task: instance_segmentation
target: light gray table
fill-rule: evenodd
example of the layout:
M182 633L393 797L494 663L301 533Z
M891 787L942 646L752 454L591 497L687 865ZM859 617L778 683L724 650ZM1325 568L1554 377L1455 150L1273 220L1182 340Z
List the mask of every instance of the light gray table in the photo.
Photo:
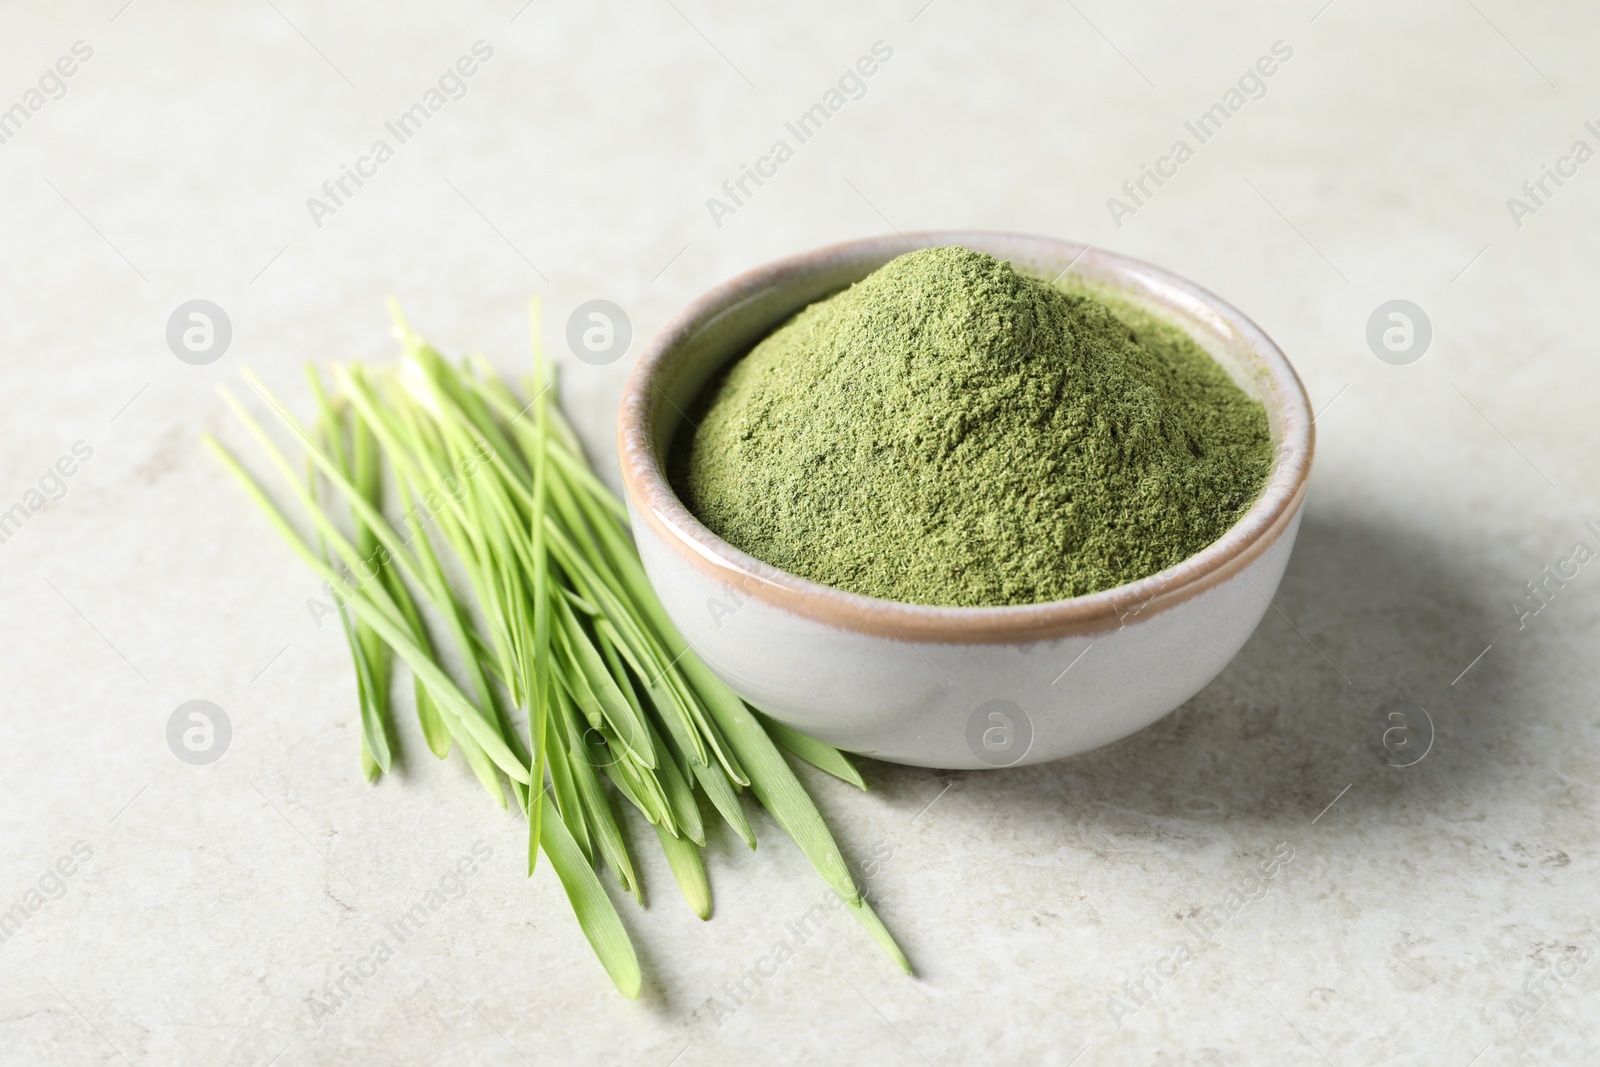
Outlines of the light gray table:
M1575 140L1600 150L1591 10L1500 1L1264 5L834 4L781 13L706 0L638 0L603 12L570 2L320 6L300 0L75 0L7 5L0 26L0 152L0 507L27 511L0 547L0 906L40 904L0 945L0 1061L6 1064L627 1063L1429 1063L1593 1062L1596 1043L1597 565L1579 566L1537 614L1512 607L1581 541L1597 549L1595 304L1600 163L1568 158ZM388 358L386 295L447 351L481 350L510 373L526 365L525 297L543 293L567 408L608 470L613 408L629 360L590 368L565 351L562 324L585 299L617 301L641 339L706 286L774 256L863 233L955 226L1055 233L1142 256L1202 282L1252 314L1295 359L1319 407L1319 458L1301 541L1273 610L1237 661L1181 712L1109 749L1020 773L944 774L867 764L870 794L808 778L852 857L889 853L871 884L921 976L899 977L853 924L836 917L802 944L787 930L826 890L769 820L757 855L714 842L715 919L696 922L641 841L651 907L623 911L646 964L646 995L626 1004L609 989L547 868L524 880L521 821L493 810L461 765L415 758L375 788L359 778L353 678L338 630L310 620L315 585L196 444L202 430L234 431L214 392L247 364L300 399L299 364L334 357ZM312 1002L473 848L488 859L329 1019ZM222 760L199 768L174 759L163 733L175 707L194 698L225 708L233 734ZM172 310L196 297L218 303L233 326L227 354L207 367L180 363L164 338ZM1368 349L1367 319L1392 298L1419 304L1433 329L1421 361L1391 366ZM1395 700L1426 709L1434 741L1422 762L1400 769L1380 760L1383 717ZM803 144L788 128L880 41L891 53ZM794 957L737 999L727 991L785 938ZM428 90L481 40L480 62L428 112ZM1290 55L1236 102L1227 93L1279 41ZM720 187L758 163L773 174L732 204ZM1287 856L1248 904L1229 904L1273 854ZM321 189L347 166L368 175L334 200ZM1194 917L1219 904L1231 914L1203 939ZM1145 163L1170 175L1130 199ZM1186 127L1221 102L1205 142Z

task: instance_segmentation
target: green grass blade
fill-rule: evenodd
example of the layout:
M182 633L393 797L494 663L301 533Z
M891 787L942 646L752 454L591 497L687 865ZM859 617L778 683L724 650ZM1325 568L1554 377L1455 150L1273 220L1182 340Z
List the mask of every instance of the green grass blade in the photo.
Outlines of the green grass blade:
M231 393L221 390L223 399L282 475L296 499L311 518L317 535L326 548L330 548L358 578L364 561L354 546L335 525L295 472L293 466L260 425ZM359 580L353 585L318 556L313 555L293 527L237 461L209 434L201 439L218 454L246 487L256 486L253 499L281 520L280 531L317 570L327 572L324 576L331 586L348 598L364 591L375 597L375 605L398 621L400 617L398 608L389 601L386 590L371 591L367 589L372 583Z
M699 848L691 841L674 836L663 827L656 825L655 830L674 877L685 899L698 917L703 920L709 919L712 911L711 891Z
M586 820L593 834L597 849L618 878L620 884L638 900L642 900L642 892L611 805L600 783L596 767L591 761L585 741L585 731L590 729L572 704L566 700L564 691L558 690L552 706L560 721L559 727L566 738L569 768L580 800L584 806Z
M757 846L756 838L743 811L737 794L721 766L717 763L703 764L691 764L692 771L697 781L713 805L732 829L736 832L751 850L755 850Z
M439 701L441 708L466 726L467 731L499 768L515 781L528 782L530 773L444 671L412 641L400 623L376 605L364 586L347 603L403 658ZM282 535L322 579L336 584L339 576L313 553L267 495L231 454L211 436L203 438Z
M451 745L451 736L441 714L421 680L414 677L414 700L420 727L430 751L439 759L445 759L448 755Z
M461 655L476 700L474 705L489 723L500 726L503 734L507 732L497 696L484 673L483 664L491 653L487 646L469 623L467 606L450 583L433 551L427 530L419 529L413 541L418 568L423 576L423 589L432 591L433 607L443 616ZM405 478L400 478L398 483L402 504L407 505L410 499L410 491Z
M689 651L680 661L750 775L751 786L758 799L840 896L855 905L861 898L842 856L819 812L769 737L742 701Z
M306 448L306 454L347 502L356 518L373 532L384 547L388 558L378 562L380 566L393 559L410 577L417 578L415 566L396 533L385 518L362 494L359 488L340 470L282 405L260 379L247 369L241 372L279 418L298 438ZM281 457L281 453L250 414L225 390L223 396L240 419L274 459ZM315 517L321 511L313 504L308 505ZM358 555L359 562L351 564L359 572L363 559ZM330 543L337 544L331 536Z
M758 720L775 743L785 750L818 768L864 791L867 787L859 772L843 753L838 750L757 712Z
M864 899L858 904L845 903L847 907L891 959L908 975L915 974L908 959L868 902Z
M661 755L655 775L659 782L671 817L668 827L703 846L706 842L702 819L690 785L683 775L678 763L667 748L649 714L642 708L616 653L609 644L603 641L602 649L616 674L619 685L636 709L649 734L653 749Z
M625 697L587 633L563 599L555 603L554 619L563 647L575 669L581 672L604 715L622 743L644 766L653 768L657 763L648 735L634 708Z
M341 602L337 611L356 672L359 716L362 728L361 743L361 760L364 777L370 783L391 769L392 758L386 726L388 666L384 647L371 630L352 619L353 611ZM319 394L319 401L324 411L325 435L339 462L343 463L343 453L339 443L340 427L324 397ZM307 465L307 498L315 505L318 495L318 482L315 468ZM331 566L325 539L318 536L318 554L325 563Z
M339 613L357 672L358 701L362 728L363 750L378 770L387 774L391 765L391 754L382 713L375 671L370 659L370 642L364 642L342 605Z
M535 763L534 782L542 784L546 764L550 763L548 726L553 684L551 677L551 586L543 518L546 503L547 481L543 448L535 456L532 468L533 500L529 522L533 563L532 582L533 700L529 724ZM532 354L536 378L542 382L544 377L540 327L539 304L536 298L530 302ZM511 445L498 431L480 399L474 398L484 431L509 455L514 454ZM542 837L538 825L543 816L541 791L530 818L530 874L538 851L534 844ZM542 384L535 397L536 424L544 426L544 388Z
M592 864L594 857L594 847L570 765L570 757L557 729L552 727L547 735L549 742L547 748L550 779L559 814L566 822L575 840Z
M565 890L583 932L617 989L628 999L637 999L642 979L636 954L619 916L594 871L588 864L562 819L548 819L543 822L540 842Z
M508 801L495 765L473 738L462 729L462 733L455 734L456 745L468 763L475 776L502 810L509 810ZM460 719L453 719L455 726L460 729Z
M562 884L586 937L620 992L636 998L642 985L637 957L597 870L603 864L642 905L645 898L606 779L652 825L680 890L698 917L709 918L713 902L701 851L707 832L699 791L752 849L757 844L739 793L748 786L891 958L909 972L908 960L850 878L843 857L790 761L799 758L864 790L865 780L844 753L754 713L685 646L649 584L630 534L627 508L591 468L578 437L549 395L554 373L542 356L537 300L530 305L534 373L524 405L481 357L453 365L408 328L391 303L403 351L396 373L332 366L341 394L330 398L316 369L307 368L322 429L308 433L253 374L246 377L302 445L315 473L308 490L279 448L238 401L228 400L273 463L286 472L315 529L319 554L221 444L206 441L315 575L333 585L356 671L362 723L362 767L369 780L388 769L395 755L389 724L394 660L410 665L418 717L430 750L444 758L454 746L501 807L507 806L503 773L527 822L530 875L542 849ZM418 605L439 613L463 666L446 669ZM348 527L321 505L325 484L351 513ZM401 520L383 514L385 481L397 489ZM525 728L515 724L512 704L527 711Z
M612 783L652 825L661 825L665 819L666 801L658 795L654 784L654 777L647 772L641 774L640 769L624 754L622 757L606 760L601 767ZM615 754L621 751L620 747L611 743L608 736L608 752Z

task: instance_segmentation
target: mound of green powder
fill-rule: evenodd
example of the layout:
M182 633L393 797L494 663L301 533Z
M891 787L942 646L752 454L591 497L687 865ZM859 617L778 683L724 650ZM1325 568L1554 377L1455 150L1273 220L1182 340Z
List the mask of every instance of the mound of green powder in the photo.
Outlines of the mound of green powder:
M932 605L1013 605L1065 599L1140 579L1191 556L1218 538L1250 506L1263 486L1273 456L1266 415L1188 335L1144 311L1054 287L988 255L955 246L908 252L857 284L796 314L710 384L676 442L669 473L685 505L714 533L756 558L819 583L884 599Z

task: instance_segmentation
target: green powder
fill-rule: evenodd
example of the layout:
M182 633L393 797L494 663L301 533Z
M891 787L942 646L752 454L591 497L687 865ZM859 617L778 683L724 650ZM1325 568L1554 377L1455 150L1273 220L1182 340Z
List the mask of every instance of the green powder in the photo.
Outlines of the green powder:
M796 314L710 384L673 450L671 477L687 507L718 536L757 558L813 581L874 597L933 605L1013 605L1064 599L1134 581L1177 563L1215 541L1255 501L1273 457L1266 415L1187 334L1141 310L1056 288L986 254L947 246L907 253L851 287Z

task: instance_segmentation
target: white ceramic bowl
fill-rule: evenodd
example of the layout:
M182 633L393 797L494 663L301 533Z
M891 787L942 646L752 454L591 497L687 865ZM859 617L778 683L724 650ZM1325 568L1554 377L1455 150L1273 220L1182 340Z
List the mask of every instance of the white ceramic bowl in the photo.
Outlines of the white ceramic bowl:
M626 386L620 416L620 459L633 528L646 570L667 611L696 653L739 694L773 718L843 749L898 763L945 768L980 768L1050 761L1092 749L1137 731L1179 706L1220 672L1247 640L1269 606L1294 544L1312 459L1313 420L1303 386L1277 345L1239 311L1185 279L1145 263L1063 240L986 232L932 232L855 241L791 257L746 273L698 298L666 325L643 350ZM871 598L823 586L762 563L715 536L684 507L667 480L664 460L687 411L708 379L799 309L860 279L909 247L960 245L987 252L1048 279L1068 270L1185 328L1267 412L1277 456L1264 494L1222 538L1193 557L1141 581L1069 600L1017 607L961 608L919 606Z

